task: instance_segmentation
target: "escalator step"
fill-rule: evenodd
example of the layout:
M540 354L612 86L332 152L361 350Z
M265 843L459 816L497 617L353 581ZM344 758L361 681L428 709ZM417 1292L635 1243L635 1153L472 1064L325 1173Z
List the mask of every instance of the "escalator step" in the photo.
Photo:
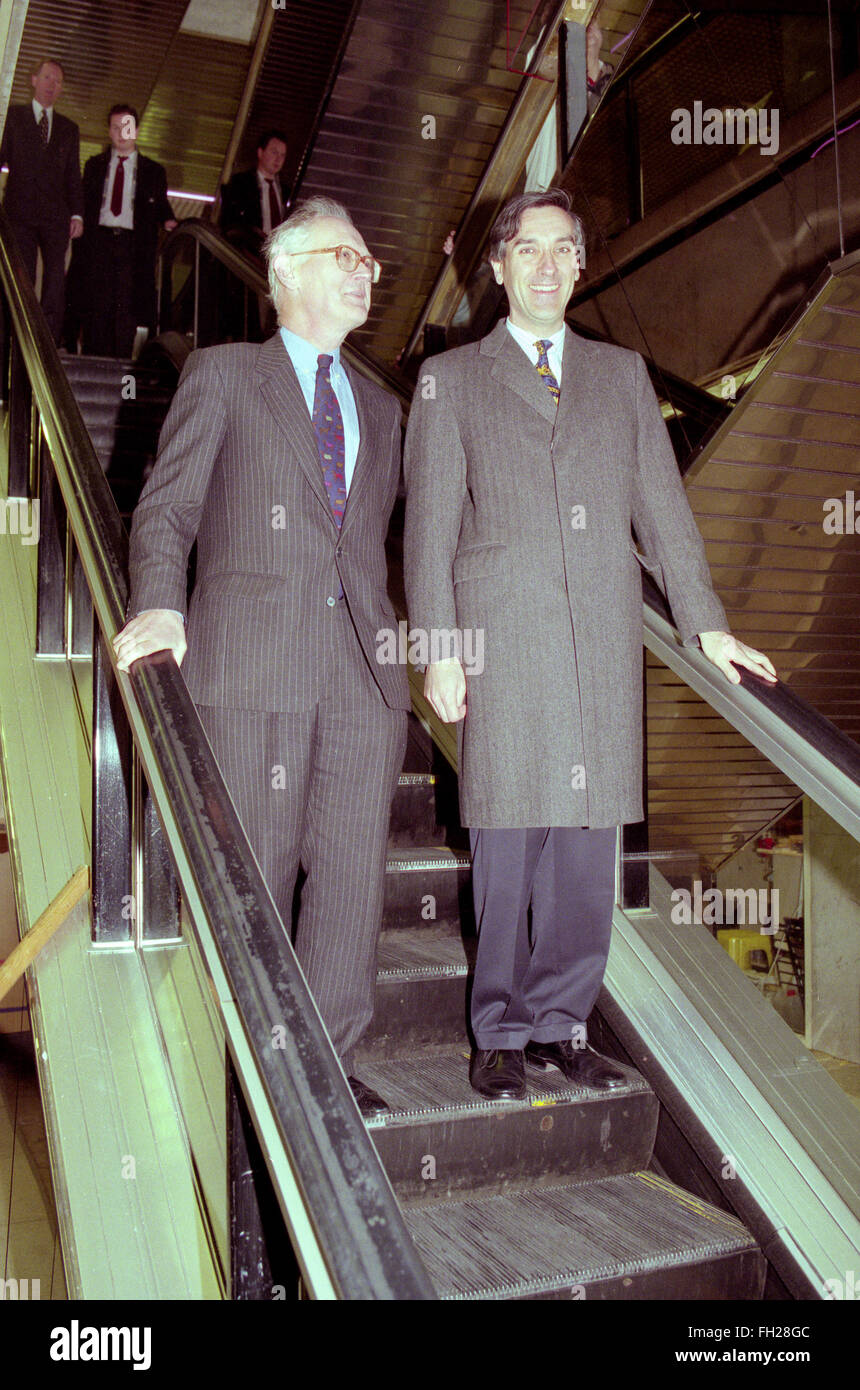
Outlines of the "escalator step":
M370 1025L357 1047L357 1058L401 1055L405 1049L450 1044L466 1037L466 988L468 969L467 952L455 921L444 919L421 928L385 930L381 933L377 958L378 967L374 1014ZM467 938L470 950L474 939Z
M400 1200L440 1201L467 1191L500 1192L521 1186L605 1177L646 1166L651 1158L658 1117L658 1101L643 1078L631 1068L624 1068L628 1083L611 1094L569 1083L557 1070L527 1071L528 1094L522 1101L489 1102L474 1091L468 1081L469 1046L414 1053L397 1059L362 1063L361 1077L387 1100L391 1113L367 1122L374 1142Z
M394 847L419 846L444 842L445 828L437 825L436 805L437 791L437 780L434 774L425 772L402 772L399 777L392 804L389 843Z
M464 942L459 931L451 932L445 923L429 923L423 928L384 930L380 936L377 956L378 986L397 980L421 980L434 981L449 976L465 979L475 943L473 937Z
M637 1172L592 1182L503 1195L408 1207L405 1212L408 1227L440 1297L451 1299L578 1298L721 1298L744 1299L761 1297L765 1266L763 1256L745 1228L732 1216L651 1173Z
M383 920L387 929L399 927L409 929L444 920L454 923L469 922L471 915L471 859L468 853L442 845L424 846L392 848L387 853Z

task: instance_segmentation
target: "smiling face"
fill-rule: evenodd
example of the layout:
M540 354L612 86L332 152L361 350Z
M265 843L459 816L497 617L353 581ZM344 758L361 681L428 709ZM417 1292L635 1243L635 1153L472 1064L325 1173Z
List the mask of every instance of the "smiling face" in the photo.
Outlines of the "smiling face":
M307 255L309 251L341 245L352 246L361 256L370 254L363 239L350 223L339 218L326 216L315 219L308 227L306 239L300 249L279 254L275 259L274 270L282 288L279 298L279 322L324 351L331 351L340 344L350 331L364 323L369 313L371 301L371 270L361 263L353 272L342 271L333 253Z
M31 83L36 101L43 107L51 108L59 97L63 86L63 74L57 64L47 61L41 65L38 72L31 76Z
M565 310L579 276L578 258L572 219L563 209L551 205L527 209L523 212L518 230L512 239L504 244L502 258L491 262L497 282L505 288L508 297L510 319L515 326L542 338L553 335L563 327Z

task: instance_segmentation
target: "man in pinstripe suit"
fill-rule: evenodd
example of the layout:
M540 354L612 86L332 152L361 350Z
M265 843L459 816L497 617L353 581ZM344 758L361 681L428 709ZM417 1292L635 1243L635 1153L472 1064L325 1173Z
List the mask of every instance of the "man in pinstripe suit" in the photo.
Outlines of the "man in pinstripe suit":
M390 395L343 365L338 349L349 332L366 320L379 268L344 208L318 197L301 205L267 242L269 280L280 331L263 345L228 344L191 354L162 431L158 458L132 521L130 621L114 641L121 670L146 653L169 648L184 666L185 678L280 913L288 923L299 864L306 870L296 937L297 954L364 1116L387 1109L384 1101L352 1075L353 1053L372 1016L390 804L405 749L408 691L404 668L375 661L375 634L381 626L397 627L386 589L385 535L398 484L400 464L400 408ZM187 557L197 540L197 579L184 625Z

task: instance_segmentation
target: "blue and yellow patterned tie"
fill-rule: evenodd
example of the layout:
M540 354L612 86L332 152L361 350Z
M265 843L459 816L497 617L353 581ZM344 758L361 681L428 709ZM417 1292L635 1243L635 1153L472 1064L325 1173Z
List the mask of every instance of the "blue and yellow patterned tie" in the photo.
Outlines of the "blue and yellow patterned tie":
M345 447L343 419L339 404L331 383L330 372L333 356L326 354L319 354L312 419L317 438L318 451L333 515L339 529L342 523L346 499L345 470Z
M553 373L548 360L548 351L552 344L551 340L537 340L534 345L538 351L537 371L545 383L557 407L560 396L560 389L558 381Z

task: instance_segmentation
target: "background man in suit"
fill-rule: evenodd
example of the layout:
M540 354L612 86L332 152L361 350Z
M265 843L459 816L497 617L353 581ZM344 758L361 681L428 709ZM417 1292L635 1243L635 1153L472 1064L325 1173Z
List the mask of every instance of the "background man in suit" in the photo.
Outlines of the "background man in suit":
M134 516L130 554L132 619L114 641L121 669L148 652L170 648L180 662L186 651L184 623L187 553L197 539L197 577L188 615L185 678L284 923L288 923L299 862L306 871L296 938L297 954L364 1115L387 1109L384 1101L352 1075L352 1052L372 1016L390 804L405 749L408 690L404 668L377 663L375 634L382 623L397 628L386 590L385 536L400 477L400 408L390 395L342 364L339 348L347 334L366 320L378 267L343 207L316 197L300 207L267 244L269 283L278 311L280 331L263 345L229 344L191 354L162 432L158 459Z
M425 361L410 417L405 456L407 487L405 571L410 627L441 633L482 629L484 669L467 680L456 648L428 667L424 693L441 719L463 721L460 743L460 815L471 829L474 898L479 937L471 1010L475 1045L470 1072L473 1087L489 1098L525 1094L525 1063L556 1066L570 1079L603 1089L623 1083L620 1072L586 1045L586 1024L603 978L611 928L617 825L642 819L641 675L642 617L640 565L660 571L684 643L700 640L703 651L731 680L738 680L732 661L775 679L769 660L729 635L653 389L639 354L582 340L564 326L565 309L579 274L582 229L563 190L517 197L504 208L491 234L489 256L496 280L507 292L510 314L486 338ZM634 548L631 523L647 558Z
M3 206L11 223L30 276L35 282L37 254L41 249L43 267L41 300L43 311L56 343L60 342L64 304L65 256L70 238L80 237L83 227L83 203L79 158L79 134L77 125L54 110L54 104L62 92L64 73L57 59L43 60L30 76L34 97L28 106L9 107L0 150L0 161L9 167Z
M265 239L285 218L290 205L289 190L280 177L287 151L286 137L281 130L264 131L258 144L256 168L235 174L222 190L220 229L235 246L258 259L262 258ZM248 304L248 320L246 325L244 296L233 277L227 277L220 298L219 309L226 336L241 338L247 336L258 340L271 334L274 323L271 307L263 297Z
M261 136L256 153L257 161L256 168L235 174L223 188L220 227L226 237L242 249L259 256L266 238L285 219L289 205L289 190L280 177L287 152L286 136L280 130L267 130Z
M126 358L130 356L138 326L154 331L157 314L155 280L155 264L160 227L170 231L177 225L168 199L165 168L136 150L138 115L134 107L117 103L108 114L110 148L86 161L83 178L84 208L84 235L75 252L75 277L83 318L83 351L88 354Z

